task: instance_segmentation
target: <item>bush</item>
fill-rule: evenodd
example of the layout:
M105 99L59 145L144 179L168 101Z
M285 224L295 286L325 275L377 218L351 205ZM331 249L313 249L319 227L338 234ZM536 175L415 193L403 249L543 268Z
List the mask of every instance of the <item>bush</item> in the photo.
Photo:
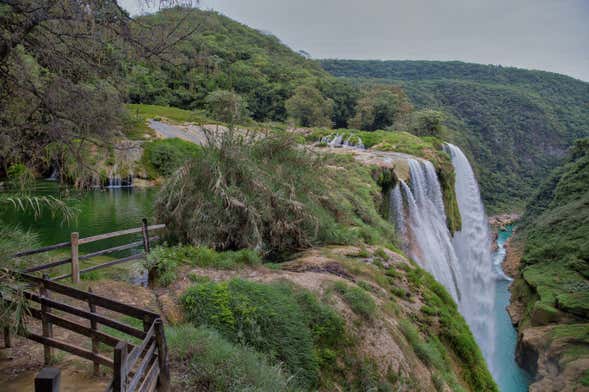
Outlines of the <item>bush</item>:
M363 289L359 287L351 286L341 281L339 281L334 283L334 288L343 298L350 307L352 311L367 320L372 319L376 310L376 304L370 295Z
M315 337L310 326L317 324L307 317L298 303L290 286L282 283L262 284L235 279L228 282L198 284L188 289L180 299L188 319L196 325L205 325L216 329L233 342L244 343L259 351L269 354L273 360L284 362L286 367L294 377L298 385L309 387L317 385L319 378L319 368L314 349L314 338L320 340L325 337L317 326Z
M202 327L196 328L188 324L176 327L166 327L166 336L169 347L170 359L182 376L179 380L172 379L174 384L179 384L180 390L240 391L274 391L278 392L295 390L291 384L289 375L278 365L271 365L267 357L246 347L229 342L215 331Z
M169 176L189 159L198 155L201 149L193 143L176 138L152 141L143 144L144 150L142 160L151 177L165 176Z
M294 135L279 132L263 137L244 137L230 131L220 136L218 141L204 148L203 152L170 179L162 190L156 203L158 220L164 222L176 240L195 245L205 245L218 250L229 250L252 248L272 257L322 243L359 243L361 239L358 228L370 228L373 240L386 242L386 238L393 238L394 228L380 216L375 201L381 197L378 186L371 177L369 168L362 167L350 157L321 157L297 145ZM345 166L347 170L336 170L335 166Z

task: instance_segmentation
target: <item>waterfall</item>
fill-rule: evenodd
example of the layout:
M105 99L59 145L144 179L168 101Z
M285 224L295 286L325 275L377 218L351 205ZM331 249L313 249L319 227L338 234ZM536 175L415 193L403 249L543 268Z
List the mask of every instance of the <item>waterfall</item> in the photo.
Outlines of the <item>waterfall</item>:
M462 229L454 234L453 243L460 262L463 280L461 286L466 294L459 303L459 309L464 316L490 365L493 354L494 330L493 313L495 294L495 280L497 276L494 271L491 253L491 238L487 218L481 198L478 184L472 168L467 158L459 148L451 144L447 144L447 150L450 154L456 176L455 190L462 221Z
M117 164L115 164L110 171L108 178L107 186L106 187L111 189L127 187L133 187L133 176L131 173L123 178L119 173Z
M330 147L347 147L361 149L366 149L360 136L355 135L351 134L345 139L343 134L336 133L331 135L325 136L320 139L320 142L326 144Z
M409 162L411 182L409 186L403 181L396 185L392 192L393 201L391 205L398 210L395 215L397 229L404 240L405 250L417 263L434 275L436 279L446 287L457 302L461 296L459 285L460 280L457 257L452 244L452 238L446 223L446 217L443 206L441 189L433 166L430 162L411 159ZM402 198L404 202L398 200Z
M448 145L446 150L450 153L456 176L456 183L455 187L459 209L462 217L462 229L453 236L448 229L441 187L433 164L429 161L414 159L409 159L410 182L399 181L390 193L389 219L394 220L398 234L402 240L405 252L444 285L457 303L460 311L470 327L489 364L493 355L492 344L494 340L493 311L495 275L491 258L489 229L476 178L465 156L456 146Z

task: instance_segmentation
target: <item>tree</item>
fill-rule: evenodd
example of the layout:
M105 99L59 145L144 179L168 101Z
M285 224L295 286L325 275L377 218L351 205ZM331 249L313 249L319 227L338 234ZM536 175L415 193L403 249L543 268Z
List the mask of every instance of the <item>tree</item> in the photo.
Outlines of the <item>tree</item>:
M3 145L0 149L0 168L5 168L14 163L26 162L31 167L44 168L56 157L48 157L48 146L58 144L69 153L80 166L92 172L93 166L87 163L89 146L107 144L121 122L122 101L125 84L121 82L125 59L163 57L167 49L184 39L185 35L151 33L151 40L138 39L150 33L132 19L125 10L121 9L116 0L0 0L0 139ZM187 1L159 0L160 7L172 6ZM155 1L141 0L153 4Z
M410 112L412 108L406 95L400 87L392 86L375 86L365 90L358 102L356 108L356 113L350 122L350 125L356 128L364 130L372 131L380 129L386 129L392 126L395 122L403 119Z
M333 100L333 110L332 121L335 128L347 128L349 120L354 116L359 93L357 88L350 83L339 79L324 79L320 85L320 89L325 96Z
M205 102L209 113L217 120L231 124L235 124L247 118L248 116L247 104L240 95L234 92L225 90L218 90L211 93L206 97Z
M442 124L446 117L444 113L440 111L429 109L424 109L412 113L409 128L410 132L418 136L432 136L439 137L442 130Z
M293 119L297 125L305 127L314 126L324 126L331 127L331 118L333 111L333 100L325 98L317 88L307 85L303 85L296 88L294 94L284 103L289 117Z

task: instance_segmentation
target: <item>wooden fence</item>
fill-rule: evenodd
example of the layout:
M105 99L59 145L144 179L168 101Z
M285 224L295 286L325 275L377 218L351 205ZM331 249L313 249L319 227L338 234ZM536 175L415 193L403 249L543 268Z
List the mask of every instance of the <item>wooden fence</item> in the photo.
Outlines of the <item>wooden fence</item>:
M169 390L169 367L167 361L167 350L162 320L158 314L104 297L95 294L57 283L56 280L72 277L72 283L78 283L81 274L144 257L150 250L150 243L160 238L148 236L151 230L164 229L165 225L148 226L144 218L142 227L130 229L83 238L79 238L79 233L71 233L71 241L19 253L13 257L24 257L69 247L72 251L70 257L29 268L18 274L29 286L22 294L27 303L27 318L40 321L40 325L35 329L30 323L18 334L44 345L44 357L46 366L52 362L52 350L56 348L93 362L95 375L99 373L99 366L105 366L113 370L113 378L107 390L117 392L152 391L156 390L165 391ZM79 245L135 233L142 233L142 240L83 255L79 255ZM98 256L135 248L143 244L143 252L130 256L99 264L80 270L80 260L86 260ZM90 338L90 349L54 337L53 326ZM50 278L46 273L42 278L31 274L69 263L71 264L71 272ZM140 320L144 328L140 329L117 320L108 314L98 313L98 308ZM108 327L129 337L121 339L105 332L99 325ZM100 352L101 343L113 349L111 359ZM7 306L16 306L15 298L0 298ZM4 328L4 340L7 347L11 346L9 330ZM131 344L133 338L141 343ZM83 303L77 307L72 303Z
M160 224L149 226L147 224L147 220L143 218L142 227L129 229L82 238L79 238L79 233L75 232L71 233L70 241L52 245L37 249L24 251L16 254L12 257L16 258L44 253L60 249L70 248L70 257L29 268L23 271L28 274L45 270L70 263L71 264L71 272L50 278L52 280L59 280L71 277L73 283L79 283L81 274L138 259L143 258L145 254L150 252L150 243L159 240L159 236L149 237L150 231L166 228L164 224ZM79 252L79 246L85 244L107 239L128 235L138 233L142 233L142 240L82 255ZM80 270L80 261L90 259L99 256L136 248L142 245L144 252L96 265Z
M40 321L40 333L32 332L34 326L28 323L26 329L20 332L22 336L44 345L45 365L52 363L52 349L58 349L94 362L94 373L98 374L100 365L113 370L113 378L107 390L115 392L152 391L156 390L165 391L169 390L169 369L167 357L167 349L162 320L158 314L84 291L70 287L42 278L21 274L22 279L39 289L38 295L31 289L24 291L23 295L28 302L28 313L32 319ZM60 327L68 331L90 338L90 349L61 340L54 336L53 326ZM97 307L140 320L144 328L140 329L119 321L108 315L97 312ZM101 324L130 337L127 340L115 337L98 328ZM113 348L112 359L100 353L100 343ZM10 347L10 337L5 329L4 335L6 347ZM87 305L86 309L70 304L81 301ZM139 344L130 344L131 337L141 340ZM10 299L4 298L6 305L15 305ZM56 299L54 295L59 295L63 300Z

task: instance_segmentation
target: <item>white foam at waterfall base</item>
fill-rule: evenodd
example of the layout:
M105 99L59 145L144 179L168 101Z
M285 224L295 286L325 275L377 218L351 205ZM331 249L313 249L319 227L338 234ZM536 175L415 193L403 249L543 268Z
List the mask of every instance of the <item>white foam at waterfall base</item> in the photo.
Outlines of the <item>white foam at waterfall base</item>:
M409 159L410 177L410 186L401 180L392 191L390 197L390 208L395 209L389 215L395 222L399 235L403 240L406 253L444 285L458 304L458 308L470 327L489 365L493 354L494 331L493 310L495 277L491 256L489 231L486 217L475 176L465 156L457 147L449 145L448 150L451 155L456 174L456 190L459 209L462 217L462 228L452 236L447 225L441 189L434 167L429 161Z

